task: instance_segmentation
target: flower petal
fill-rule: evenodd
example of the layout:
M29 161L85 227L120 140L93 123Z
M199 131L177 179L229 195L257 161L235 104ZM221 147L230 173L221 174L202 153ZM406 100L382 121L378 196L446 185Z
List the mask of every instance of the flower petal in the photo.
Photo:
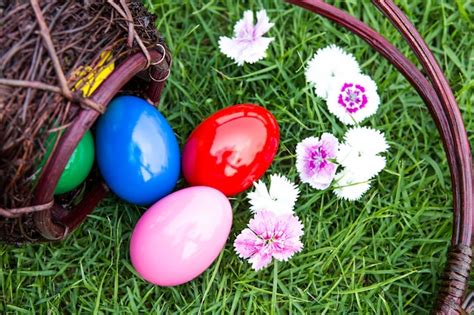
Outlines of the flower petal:
M240 38L241 39L246 38L252 34L253 32L254 27L253 22L253 12L250 10L246 10L248 11L245 11L242 19L238 21L234 27L234 34L236 38Z
M255 190L247 194L247 196L251 205L251 211L256 212L264 210L271 211L277 214L292 213L294 206L299 194L299 188L287 178L278 174L274 174L270 176L270 190L267 190L266 186L262 181L254 182Z
M293 209L298 198L299 194L299 190L297 186L287 178L278 174L274 174L270 176L271 185L270 183L270 195L271 199L275 201L274 204L274 208L268 209L277 213L293 213Z
M328 93L331 89L335 77L351 75L360 73L360 69L359 65L351 53L349 54L345 52L340 48L335 45L332 45L318 50L310 61L309 60L305 73L306 81L314 85L316 95L324 99L327 99Z
M219 47L222 53L235 61L238 59L241 53L241 48L238 44L236 39L232 39L227 37L221 36L219 39Z
M258 271L264 268L270 264L272 260L272 255L268 253L259 252L251 257L248 261L252 264L252 268L256 271Z
M333 135L329 133L323 133L321 137L321 142L322 146L325 150L328 156L328 158L335 158L336 156L339 143L338 139Z
M274 24L269 22L269 19L266 11L265 10L261 10L256 13L257 18L257 22L255 26L255 36L262 36L270 30L270 28L274 26Z
M262 59L266 56L266 51L269 45L274 39L265 37L260 37L255 39L251 42L246 44L244 48L241 50L239 58L236 60L249 63L254 63ZM241 45L243 44L238 44Z
M260 181L254 183L255 190L248 193L247 197L251 206L250 208L252 212L256 212L262 210L267 210L273 207L273 201L270 195L264 182Z
M356 150L362 154L370 154L375 155L387 151L389 147L386 141L383 133L375 129L367 127L355 127L348 130L344 136L345 143Z
M358 178L356 174L352 173L346 169L336 174L335 178L337 185L333 191L336 196L341 199L345 199L350 201L354 201L360 199L365 192L367 192L370 187L370 181Z
M290 240L292 241L285 242L285 246L281 249L277 250L273 253L273 257L278 260L282 261L286 261L292 257L295 254L299 252L303 249L303 245L301 241L299 240Z
M238 235L234 242L234 248L241 258L249 258L260 250L262 246L254 232L247 228Z

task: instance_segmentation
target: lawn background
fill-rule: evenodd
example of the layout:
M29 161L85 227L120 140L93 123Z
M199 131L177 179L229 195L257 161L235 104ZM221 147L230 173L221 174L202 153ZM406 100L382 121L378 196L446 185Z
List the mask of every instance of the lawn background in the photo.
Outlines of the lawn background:
M379 87L382 103L377 115L363 123L384 131L390 145L387 167L373 183L373 187L360 202L351 203L336 200L332 193L312 190L306 185L301 185L302 193L295 210L305 225L304 250L287 263L273 264L257 274L233 252L232 242L249 220L248 204L243 195L231 199L234 210L234 224L225 249L213 265L202 276L188 284L173 288L159 288L146 283L137 276L130 263L128 249L130 234L143 209L124 203L113 197L106 199L77 231L62 243L17 247L0 245L0 313L36 314L109 313L231 313L236 314L277 313L427 313L437 289L437 279L443 267L451 233L452 207L449 173L440 138L424 104L407 82L391 65L355 36L325 19L280 1L202 1L148 0L147 4L158 16L157 26L167 42L174 58L172 73L159 107L176 132L181 146L196 125L217 110L232 104L247 102L262 104L273 113L281 126L281 144L277 157L265 177L272 173L282 173L297 181L294 153L296 143L306 137L333 131L340 138L347 129L328 112L324 104L305 83L304 66L317 49L335 43L355 55L365 73L373 77ZM460 0L404 0L396 2L408 15L430 46L445 72L460 105L472 147L474 140L473 93L473 2ZM268 34L276 39L271 45L266 60L239 68L218 51L218 38L222 35L230 36L235 23L247 9L256 11L264 7L275 25ZM414 61L413 56L397 32L369 1L328 1L358 17L383 34Z

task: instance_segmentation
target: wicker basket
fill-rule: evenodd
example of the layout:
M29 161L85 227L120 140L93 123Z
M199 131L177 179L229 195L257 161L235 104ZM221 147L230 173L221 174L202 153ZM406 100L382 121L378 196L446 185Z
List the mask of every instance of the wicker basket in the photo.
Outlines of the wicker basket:
M323 16L346 28L364 40L389 61L406 77L422 98L430 111L442 138L451 173L453 199L454 203L453 216L453 231L451 244L445 269L442 275L438 294L433 309L433 314L469 314L474 312L474 294L466 294L468 286L472 260L472 248L471 250L473 223L473 201L474 197L472 159L468 138L458 106L449 85L433 55L415 28L401 10L390 0L371 0L400 32L411 47L427 74L427 78L403 55L397 49L378 33L360 21L346 13L320 0L286 0L289 2L307 9Z
M32 242L63 239L79 225L107 193L107 187L101 182L97 171L93 171L84 185L72 192L55 198L54 191L63 170L79 142L115 95L123 91L146 97L153 103L157 103L170 70L171 57L154 26L154 17L147 13L140 1L73 1L67 2L56 0L46 1L40 5L36 0L30 2L14 1L0 7L6 14L2 16L0 37L6 36L7 31L18 29L11 37L20 36L8 47L2 47L0 78L2 102L8 103L15 93L26 97L21 100L27 103L28 93L37 93L29 98L28 109L33 112L47 106L46 101L63 110L57 119L67 128L60 138L42 169L38 179L33 184L31 177L37 166L29 167L44 156L44 149L40 152L45 132L33 136L34 149L28 153L22 151L24 144L20 138L16 148L5 141L1 146L2 168L14 166L14 171L1 176L10 180L15 172L22 174L15 177L16 186L8 192L9 183L2 182L3 202L0 206L0 240L12 243ZM73 88L90 73L77 76L78 70L89 64L94 64L103 51L110 51L114 58L114 70L90 96L85 97ZM34 49L33 59L45 56L42 62L46 71L37 71L38 76L30 80L31 74L19 69L8 72L5 67L14 67L22 57L22 52L18 53L19 48L27 55L30 49ZM26 134L37 121L27 118L23 127L11 126L16 123L8 119L7 109L2 109L0 120L5 129L23 128ZM76 14L81 14L77 27L69 26L71 18L78 18ZM102 28L106 35L99 34L95 38L88 33ZM23 154L18 162L14 161L19 150ZM43 129L47 130L52 127L44 122ZM40 51L37 47L44 47L46 51ZM51 80L49 72L56 75ZM13 161L7 160L11 154ZM82 61L79 65L76 58ZM22 171L30 167L30 171Z

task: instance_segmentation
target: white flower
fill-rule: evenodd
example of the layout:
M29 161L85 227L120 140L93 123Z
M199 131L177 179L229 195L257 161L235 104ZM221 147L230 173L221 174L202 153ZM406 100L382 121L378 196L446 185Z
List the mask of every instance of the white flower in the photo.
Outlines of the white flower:
M356 175L359 179L368 180L372 178L380 172L385 167L386 163L385 157L377 155L384 152L388 149L388 145L383 134L377 130L365 127L354 127L356 128L349 129L344 136L345 142L340 144L336 158L337 162L347 169L347 171Z
M353 127L347 131L344 136L345 143L349 145L362 154L379 154L387 151L389 147L386 141L383 133L378 130L368 127Z
M292 213L294 206L299 194L299 188L287 178L278 174L270 175L270 188L268 191L265 184L261 181L254 183L255 191L248 193L248 196L252 212L257 212L267 210L277 214Z
M369 76L361 74L349 74L336 77L327 96L327 104L329 111L337 117L343 124L353 125L362 121L368 117L372 116L377 110L380 103L380 98L377 92L377 87L374 81Z
M316 94L320 97L324 99L328 98L328 93L336 77L343 76L352 75L360 73L360 67L353 55L345 52L342 49L335 45L332 45L318 50L312 59L308 63L305 74L306 74L306 80L314 85Z
M249 63L254 63L260 60L266 56L266 51L269 45L275 38L262 37L274 24L269 22L269 19L265 10L262 10L257 13L257 24L253 24L253 11L245 11L242 19L238 21L234 28L234 37L232 38L221 36L219 40L219 47L222 53L235 61L240 66L246 62Z
M340 146L340 151L338 162L353 173L358 175L362 179L370 179L377 175L381 171L382 171L386 164L386 160L385 157L377 155L359 155L349 146L345 144ZM343 155L346 158L342 158Z
M336 196L341 199L345 199L350 201L354 201L360 199L365 192L370 188L370 182L366 179L361 179L358 175L351 172L347 169L346 169L336 174L335 180L337 184L333 191Z

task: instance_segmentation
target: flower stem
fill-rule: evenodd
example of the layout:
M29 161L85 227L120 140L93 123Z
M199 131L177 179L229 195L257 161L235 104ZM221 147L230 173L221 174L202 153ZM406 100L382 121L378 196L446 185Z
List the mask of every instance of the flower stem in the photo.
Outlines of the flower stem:
M278 261L276 260L274 260L273 279L272 297L271 310L271 314L274 315L277 307L277 303L276 298L277 294L278 276Z

